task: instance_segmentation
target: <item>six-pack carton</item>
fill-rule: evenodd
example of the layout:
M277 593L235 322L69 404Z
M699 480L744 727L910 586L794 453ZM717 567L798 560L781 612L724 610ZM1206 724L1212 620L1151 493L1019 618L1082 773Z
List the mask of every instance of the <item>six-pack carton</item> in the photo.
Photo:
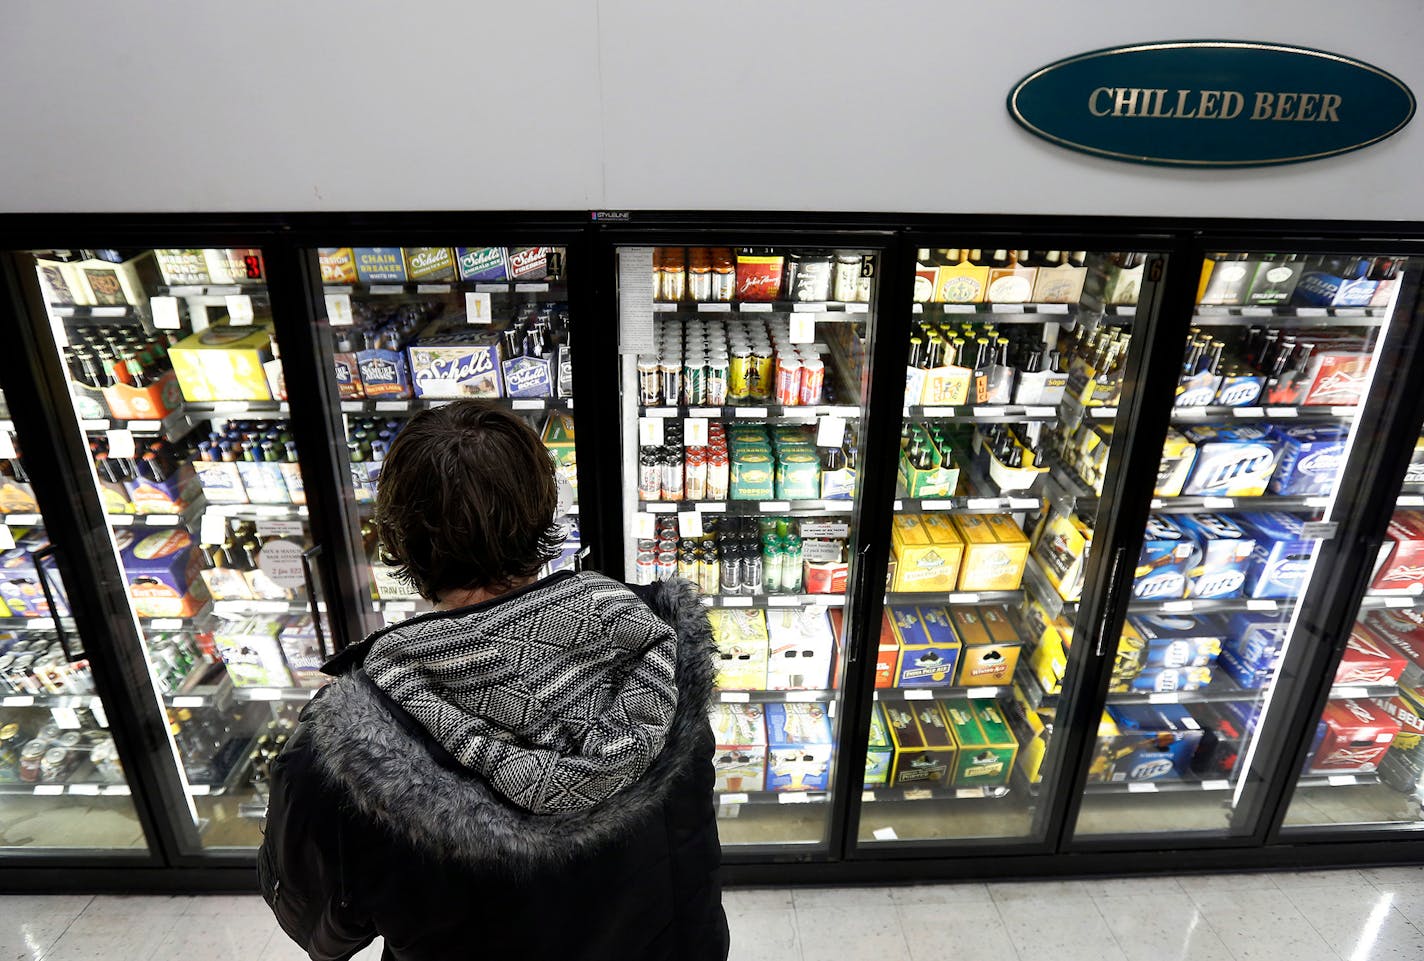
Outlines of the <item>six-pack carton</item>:
M934 787L949 784L958 752L956 744L938 702L931 700L886 700L882 703L894 751L894 758L889 782L891 786L918 787Z
M1021 651L1023 640L1004 607L997 605L955 606L948 609L954 633L963 647L955 684L966 687L1005 686L1011 682Z
M761 704L717 704L712 707L709 718L714 733L715 747L713 762L716 780L714 790L719 793L738 793L764 790L768 749L766 726Z
M898 646L898 657L893 687L920 687L947 686L953 684L962 646L951 628L944 608L928 607L889 607L887 613Z
M823 705L816 703L765 704L768 747L766 789L772 791L824 791L828 789L833 746L831 725Z

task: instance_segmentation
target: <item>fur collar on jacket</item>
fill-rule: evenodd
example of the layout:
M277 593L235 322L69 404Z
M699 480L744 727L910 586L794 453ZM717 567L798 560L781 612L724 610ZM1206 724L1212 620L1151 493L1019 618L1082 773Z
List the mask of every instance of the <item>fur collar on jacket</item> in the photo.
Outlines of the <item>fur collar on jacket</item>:
M705 730L716 670L715 649L706 613L690 583L674 580L636 591L678 635L675 675L678 702L662 750L642 777L604 802L583 809L536 815L513 805L476 774L459 764L414 720L373 684L358 666L376 635L335 659L325 670L343 675L323 689L303 713L303 724L309 727L319 770L356 810L421 851L445 860L514 872L557 866L596 848L633 827L662 803L671 786L684 775L700 733Z

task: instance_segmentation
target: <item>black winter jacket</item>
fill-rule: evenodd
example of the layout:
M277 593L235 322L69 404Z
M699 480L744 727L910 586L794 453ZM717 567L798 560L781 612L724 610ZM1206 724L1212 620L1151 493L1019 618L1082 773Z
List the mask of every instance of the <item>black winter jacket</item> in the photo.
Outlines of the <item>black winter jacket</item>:
M650 608L677 631L677 708L662 752L638 781L602 803L578 812L534 815L515 807L462 764L366 676L361 664L380 632L334 658L323 670L339 677L315 695L286 749L273 765L267 826L258 861L261 890L285 932L318 961L349 958L379 936L385 939L384 961L437 961L491 958L725 961L729 946L718 875L720 849L712 797L714 744L707 718L715 668L708 620L690 584L674 581L634 589ZM471 612L476 607L422 616L436 619Z

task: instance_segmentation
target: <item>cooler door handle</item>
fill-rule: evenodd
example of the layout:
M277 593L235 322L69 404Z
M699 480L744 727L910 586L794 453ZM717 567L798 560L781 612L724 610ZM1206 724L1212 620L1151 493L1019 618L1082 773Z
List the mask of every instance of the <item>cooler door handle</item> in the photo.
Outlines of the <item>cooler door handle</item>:
M860 597L865 588L865 582L868 575L867 555L869 551L869 545L865 545L856 554L855 571L851 586L851 593L846 597L847 603L846 611L849 612L849 604L856 598ZM856 644L844 644L848 652L846 657L848 667L858 664L860 652ZM845 629L847 625L843 624L843 636L849 636L850 632Z
M1109 574L1109 583L1107 587L1106 599L1103 614L1109 613L1116 607L1120 591L1119 584L1121 568L1128 551L1127 547L1120 547L1114 554ZM1096 644L1096 656L1101 657L1106 655L1107 638L1105 629L1100 628ZM1100 623L1106 618L1100 617Z
M69 637L63 625L55 599L56 592L52 589L43 562L54 557L56 550L55 545L51 544L31 555L36 566L37 575L62 650L67 661L72 663L83 659L87 656L81 648L77 655L71 651Z
M591 548L588 546L583 546L580 550L576 552L573 559L574 569L577 572L582 572L586 562L591 553Z
M322 622L321 612L318 608L315 587L315 577L312 567L313 560L321 554L322 549L321 545L317 544L303 551L301 556L304 578L307 592L312 608L312 619L317 638L319 651L324 661L331 656L328 650Z

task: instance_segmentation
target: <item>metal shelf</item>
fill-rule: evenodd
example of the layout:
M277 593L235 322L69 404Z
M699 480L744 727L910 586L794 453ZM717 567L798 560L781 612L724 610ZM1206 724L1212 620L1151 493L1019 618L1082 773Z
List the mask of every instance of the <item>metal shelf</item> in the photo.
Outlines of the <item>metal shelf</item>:
M716 701L724 704L747 703L810 703L834 701L839 694L836 690L719 690L716 695Z
M1297 782L1297 788L1318 788L1360 786L1368 786L1380 783L1380 778L1376 772L1355 774L1343 773L1334 774L1316 773L1308 773L1301 776Z
M480 292L506 294L565 292L567 287L566 281L532 280L528 281L448 281L424 283L402 282L336 285L323 285L323 294L358 294L372 296L398 296L411 294L440 295L456 292Z
M32 783L22 782L0 783L0 795L59 796L63 795L80 796L130 796L131 790L127 783L112 783L94 780L92 776L94 772L93 767L86 761L83 766L87 771L82 779L57 783Z
M1058 407L1038 405L987 405L965 406L935 406L909 405L902 409L903 416L908 419L924 419L971 423L998 422L1050 422L1059 420Z
M664 405L640 406L637 413L641 417L671 419L686 417L733 420L781 421L804 421L826 416L835 416L851 419L860 418L861 408L856 405L790 405L764 404L752 401L739 405L710 406Z
M1269 599L1241 598L1201 599L1194 598L1158 601L1130 601L1127 608L1131 612L1164 613L1216 613L1249 611L1274 612L1288 611L1295 606L1296 598Z
M340 408L343 414L363 414L370 415L390 413L411 414L426 409L446 405L456 398L386 398L349 399L340 401ZM498 397L485 399L517 411L529 411L572 410L574 406L573 398L545 397L515 398Z
M995 699L1001 696L1012 696L1012 685L999 686L959 686L892 688L876 688L873 692L874 700L942 700L966 698L971 699Z
M1036 496L955 496L936 498L898 498L894 503L895 512L937 512L963 514L994 513L1021 511L1036 511L1042 507L1042 499Z
M1013 591L947 592L886 592L884 602L888 605L945 605L1014 604L1023 600L1024 590Z
M156 289L159 294L176 297L221 297L243 295L265 297L269 294L265 283L249 283L247 284L207 284L159 285Z
M111 429L126 429L135 434L160 436L171 442L177 441L191 432L196 425L190 419L188 415L190 408L185 405L159 419L87 419L79 421L83 430L90 433L101 433Z
M250 420L261 419L285 419L291 416L288 402L271 400L229 400L202 403L186 402L184 409L186 414L208 419L219 419L233 417Z
M902 785L893 787L877 786L862 789L862 802L867 803L901 801L988 799L1001 799L1010 793L1010 786L978 787L911 787Z
M844 594L764 594L744 595L701 595L700 600L704 606L719 608L795 608L816 605L830 607L844 607L847 599Z
M1361 599L1360 610L1373 610L1393 608L1400 609L1417 609L1424 606L1424 593L1395 594L1375 593L1369 593Z
M1174 407L1171 416L1173 424L1189 426L1209 421L1251 422L1256 421L1287 421L1307 423L1347 423L1353 421L1360 409L1356 406L1345 405L1269 406L1230 406L1212 405L1195 407Z
M131 305L47 305L50 316L80 321L85 320L118 319L134 319L142 317L138 307Z
M851 499L813 500L789 500L768 499L760 500L704 501L639 501L639 510L651 513L676 513L682 511L695 511L701 513L722 513L738 516L748 515L783 514L814 516L850 514L854 509L854 503Z
M827 791L751 791L736 793L721 793L714 795L714 801L717 806L752 804L820 804L829 803L831 794Z
M1389 316L1386 308L1362 307L1226 306L1206 306L1198 305L1192 322L1198 326L1228 325L1235 326L1258 318L1278 327L1335 326L1379 326Z
M1016 323L1045 323L1078 311L1077 306L1064 303L1015 303L1011 304L981 303L960 304L956 303L925 302L913 304L913 312L918 314L952 316L990 314L995 324Z
M679 313L702 314L738 312L743 313L839 313L844 315L869 314L870 303L829 301L819 302L807 302L779 300L764 302L722 301L716 302L701 302L687 301L675 302L655 301L652 308L654 313Z

